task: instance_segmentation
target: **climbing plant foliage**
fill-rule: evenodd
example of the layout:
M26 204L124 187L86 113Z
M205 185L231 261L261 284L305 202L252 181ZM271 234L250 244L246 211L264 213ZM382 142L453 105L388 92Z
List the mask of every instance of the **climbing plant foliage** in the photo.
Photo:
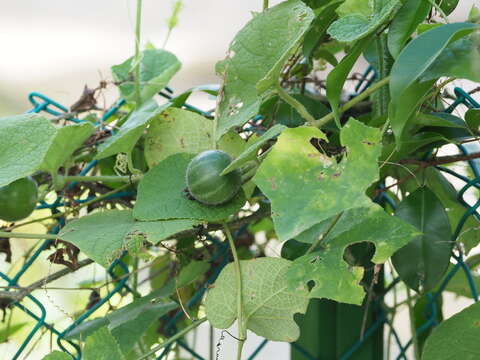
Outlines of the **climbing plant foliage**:
M239 360L250 331L271 341L296 342L302 333L298 323L314 300L325 299L356 306L382 303L385 287L401 281L408 290L411 309L440 288L464 296L479 281L455 275L465 256L472 268L479 265L470 251L480 244L478 206L480 107L473 95L450 86L454 79L480 80L479 12L475 7L464 22L446 21L459 1L418 1L288 0L254 11L216 64L219 86L198 86L177 95L168 85L181 69L180 60L172 53L151 43L144 45L137 30L137 51L127 60L111 67L113 82L86 90L67 113L11 115L0 119L0 193L17 180L29 176L39 184L37 210L25 220L0 223L0 252L19 260L31 245L9 247L17 238L45 239L40 251L50 251L48 258L60 275L44 274L31 287L19 288L13 280L8 283L0 309L23 304L24 297L62 276L95 263L98 274L87 284L75 284L91 291L65 331L57 333L59 347L44 359L62 360L83 352L83 359L143 359L163 351L176 360L187 333L205 321L217 329L230 329L236 323ZM477 303L456 315L414 343L417 355L423 351L422 359L476 358L480 352L478 343L479 313ZM205 162L208 171L187 183L186 173L192 159L207 150L220 150L228 161L220 170L212 159ZM195 200L190 194L191 183L211 195L225 190L228 179L242 180L238 191L216 206ZM96 101L106 86L117 86L119 99L105 110ZM211 107L203 110L188 103L192 92L207 92ZM454 172L451 165L469 160L470 171ZM24 324L14 322L3 338L17 334ZM46 233L36 233L24 224L41 223ZM174 20L181 23L181 2L176 2ZM468 184L462 189L452 175ZM393 314L404 302L389 308ZM207 187L212 180L219 186L214 189Z

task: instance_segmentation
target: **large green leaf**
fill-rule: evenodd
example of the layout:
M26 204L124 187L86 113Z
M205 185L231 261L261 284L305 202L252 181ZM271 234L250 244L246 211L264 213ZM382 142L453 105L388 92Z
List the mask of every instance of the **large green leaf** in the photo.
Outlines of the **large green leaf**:
M469 360L476 360L480 358L480 350L478 340L480 336L480 303L475 303L467 308L441 323L433 332L426 342L422 356L422 360L450 360L454 359Z
M231 128L242 125L257 114L262 100L268 90L277 84L282 69L286 61L297 47L302 37L308 29L313 17L313 11L299 0L290 0L281 3L255 16L236 36L229 48L229 54L225 60L217 64L217 71L224 79L221 97L217 110L218 121L216 135L217 139Z
M478 37L468 36L455 41L446 47L426 71L421 76L421 81L436 79L443 76L450 77L454 77L466 79L477 82L480 82L480 54L479 39Z
M0 187L4 186L18 179L32 174L38 169L51 145L56 134L56 130L49 120L37 115L27 114L8 117L4 118L0 118Z
M118 132L109 138L102 144L99 147L97 159L101 159L120 153L128 153L132 150L136 143L143 133L147 125L157 116L170 106L169 102L159 107L153 99L145 103L139 108L132 112L125 123L123 123Z
M320 152L309 142L313 139L325 139L325 135L318 129L311 127L300 127L292 129L285 129L259 168L253 180L270 200L272 207L272 216L279 239L283 241L294 237L318 223L346 210L370 205L371 201L365 194L366 188L378 178L378 166L377 161L381 150L379 129L367 127L353 118L342 129L340 136L342 145L348 149L341 162Z
M446 287L445 286L445 291L451 292L459 296L463 296L469 298L473 298L473 296L469 281L463 269L461 267L449 281ZM480 289L480 276L477 270L476 272L473 266L471 268L470 266L473 283L475 284L477 291ZM453 269L454 265L451 263L446 273L448 275Z
M213 140L213 121L193 112L176 108L169 108L151 122L145 141L145 158L149 167L153 167L166 158L171 155L179 153L187 153L196 154L202 151L214 148L215 144Z
M425 170L425 176L426 184L432 192L433 191L447 211L448 216L452 230L454 231L460 223L467 210L458 200L457 196L458 196L457 192L453 186L441 172L433 167L430 167ZM480 244L480 231L478 231L480 223L475 217L469 216L463 225L462 229L457 240L463 243L467 255L476 245Z
M69 223L63 228L59 234L60 238L72 243L88 256L101 265L106 267L121 254L122 250L127 250L130 246L134 246L133 242L140 242L144 240L154 244L171 236L180 231L187 230L198 224L198 222L190 220L172 220L166 221L144 222L135 221L130 210L112 210L96 213L82 217Z
M364 49L369 44L370 40L368 38L358 42L351 50L333 70L328 73L326 84L326 94L332 109L333 114L334 114L337 127L341 128L340 122L339 105L343 87L348 75Z
M124 357L120 349L119 344L107 328L108 327L102 327L96 331L90 336L87 338L85 346L83 350L83 356L85 360L124 360Z
M396 14L388 30L388 48L392 56L395 58L399 55L402 49L409 39L412 34L416 31L417 26L423 22L428 15L432 7L431 3L427 0L406 0L401 8Z
M259 149L268 141L278 136L286 127L282 125L277 124L265 132L262 136L257 139L252 143L235 159L223 170L222 175L228 174L230 172L240 167L250 160L254 159Z
M162 161L148 172L139 183L137 199L134 209L134 217L139 220L145 221L175 219L193 219L209 221L218 221L226 219L231 215L237 212L245 203L245 198L242 191L230 201L225 204L214 206L208 206L187 198L186 189L185 173L189 162L195 156L191 154L175 154Z
M416 237L409 244L398 251L392 258L393 264L401 279L411 288L419 292L425 292L433 289L448 268L453 243L451 230L447 214L443 205L433 192L426 187L422 187L413 192L400 203L396 211L396 216L417 227L424 234Z
M292 261L278 258L260 258L258 259L240 261L242 277L242 302L245 326L260 336L275 341L295 341L299 336L299 328L293 319L294 313L305 313L308 303L308 292L305 285L293 290L288 290L285 275ZM229 328L237 318L237 291L235 279L235 267L232 262L224 268L215 283L215 287L208 292L205 303L207 317L212 326L223 329Z
M333 39L343 42L351 42L365 37L371 34L386 21L387 21L394 12L401 6L401 0L384 0L379 2L379 7L375 10L371 16L366 16L361 13L354 13L343 16L330 25L327 31Z
M0 344L6 342L16 333L21 330L24 326L28 324L27 322L22 322L20 323L11 324L7 323L3 323L1 327L0 328Z
M161 49L146 49L141 54L140 71L141 93L142 101L146 101L164 88L181 67L181 65L176 56L169 52ZM121 64L111 67L113 78L117 83L123 97L129 101L134 100L135 85L133 77L133 67L136 57L132 57Z
M95 127L89 123L78 124L70 125L59 128L51 146L50 147L46 155L40 168L53 174L57 173L59 167L65 164L65 163L71 156L85 141L94 131Z
M326 298L341 302L360 305L365 294L363 288L359 283L363 276L363 268L351 266L344 261L344 251L350 245L362 242L369 242L375 245L376 251L372 259L375 264L383 263L396 251L404 246L417 235L419 231L401 220L386 213L380 206L373 204L369 207L344 211L335 226L328 235L322 239L322 244L319 250L303 256L295 260L287 273L287 278L291 288L313 281L315 284L310 292L310 297L321 298ZM320 233L312 240L316 240Z

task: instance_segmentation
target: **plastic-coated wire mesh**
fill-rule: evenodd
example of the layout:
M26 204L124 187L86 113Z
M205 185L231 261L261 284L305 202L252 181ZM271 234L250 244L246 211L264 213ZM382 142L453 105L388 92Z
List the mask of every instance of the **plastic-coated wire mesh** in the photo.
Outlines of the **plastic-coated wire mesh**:
M122 291L133 292L128 283L129 268L120 258L113 262L107 271L115 285L111 290L92 307L79 316L66 328L61 331L47 321L47 311L40 301L31 294L25 296L31 303L23 300L10 304L21 310L36 322L12 359L19 359L22 354L42 326L56 336L59 348L72 356L73 359L80 360L82 356L80 346L74 341L66 339L67 334L85 321L113 296ZM427 319L417 330L417 336L437 325L437 300L453 277L458 271L462 271L467 279L473 299L478 302L478 293L472 273L461 252L457 248L452 255L456 263L435 292L427 294L429 300L427 306ZM377 319L365 332L363 338L358 340L340 359L346 360L352 357L374 333L384 326L388 327L399 351L398 359L407 360L406 352L412 344L412 340L402 344L382 305L384 296L401 282L397 277L387 287L383 295L374 301L374 309L378 314ZM458 200L465 208L465 212L454 233L454 240L459 236L466 221L471 215L480 220L480 199L473 205L469 205L465 198L466 192L472 188L480 189L480 164L473 160L468 162L474 176L473 180L442 166L436 167L441 171L454 176L466 184L458 193ZM185 304L186 310L200 302L208 285L214 282L222 269L230 260L230 253L228 245L207 234L208 239L217 247L212 261L218 264L206 282ZM67 113L68 109L43 94L34 92L29 95L29 99L33 106L31 113L45 112L57 116ZM0 278L7 282L8 287L17 288L20 279L45 250L51 245L52 240L44 240L15 275L10 277L0 271ZM455 92L457 98L446 111L452 112L462 104L468 108L480 108L478 103L462 89L456 87ZM156 359L165 359L174 346L178 346L196 359L205 359L187 344L185 340L180 339L163 350ZM172 315L164 316L166 336L173 336L176 332L178 323L185 315L181 309ZM368 68L355 89L356 96L376 80L376 75L372 68ZM54 214L59 212L58 208L64 206L62 191L57 193L57 199L52 203L41 202L37 209L49 209ZM107 120L117 112L125 102L120 99L116 104L106 111L96 126L102 126L103 121ZM257 359L268 344L269 340L263 340L253 352L248 356L248 360ZM383 191L375 201L395 208L395 202ZM298 344L292 343L292 347L308 360L319 360ZM58 217L56 226L51 229L50 233L57 233L65 223L65 218ZM98 164L93 160L83 168L79 175L85 175ZM209 113L185 103L184 108L209 116ZM173 92L167 88L160 95L171 100ZM112 197L132 196L132 192L120 192L112 195ZM459 146L460 151L467 155L470 151L470 146ZM233 234L236 237L246 230L245 226ZM66 119L76 123L83 121L75 118ZM116 273L119 269L124 273L120 278ZM94 199L90 197L77 202L84 202ZM72 188L75 184L71 183L68 188Z

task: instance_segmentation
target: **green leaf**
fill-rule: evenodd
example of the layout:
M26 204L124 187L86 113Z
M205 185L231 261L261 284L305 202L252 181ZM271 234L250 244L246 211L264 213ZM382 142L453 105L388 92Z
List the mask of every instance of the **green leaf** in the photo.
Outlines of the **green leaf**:
M42 360L71 360L72 358L71 356L64 352L56 350L44 357Z
M293 238L314 225L335 215L342 211L370 205L371 201L365 194L366 189L378 178L378 168L377 161L381 151L379 130L366 126L352 118L342 129L340 136L341 142L347 149L347 155L339 162L321 153L310 143L311 139L325 139L325 135L318 129L311 127L300 127L292 129L285 129L259 168L253 180L266 196L271 200L272 216L279 239L283 241ZM297 194L293 202L291 194Z
M454 77L471 80L471 81L480 82L480 49L478 41L478 37L469 36L464 38L459 39L447 46L425 72L421 76L421 81L436 79L443 76L448 77Z
M400 203L395 215L418 228L423 234L412 240L409 244L398 251L392 258L393 264L401 279L411 288L419 292L425 292L433 289L448 268L453 243L451 230L447 214L443 205L433 192L426 187L422 187L413 192Z
M219 221L227 218L238 211L246 202L242 191L230 201L228 203L216 206L210 206L204 205L196 201L188 199L185 191L186 187L185 174L188 164L195 155L189 154L175 154L162 161L148 172L139 183L137 199L133 214L136 219L144 221L176 219L193 219L209 221Z
M56 130L49 120L38 115L27 114L8 117L0 118L0 188L16 180L34 173L40 166L56 134Z
M288 127L295 127L303 125L305 123L305 119L290 105L278 98L273 97L272 100L270 111L266 111L264 118L271 118L278 124L284 125ZM303 105L309 114L311 114L315 119L319 119L324 116L330 113L330 109L320 101L308 95L300 94L291 94L292 97Z
M206 272L210 269L210 264L205 261L195 261L191 261L186 267L182 268L176 280L176 286L179 288L186 286L193 282L203 275Z
M418 25L422 23L428 15L432 7L431 3L427 0L406 0L401 8L396 14L388 30L388 48L391 54L396 59L404 46L410 38L410 37L416 30Z
M480 303L475 303L448 319L442 322L433 332L426 342L422 356L422 360L449 360L454 359L471 360L475 360L479 358L480 354L478 339L480 336Z
M463 296L467 298L473 298L473 295L470 286L469 282L462 268L460 268L450 280L445 288L445 291L451 292L459 296ZM473 281L476 286L477 290L480 289L480 276L477 271L471 271L471 276L472 274ZM446 274L449 274L453 269L454 265L450 264ZM474 267L469 267L473 270Z
M110 332L106 327L102 327L96 331L90 336L86 340L85 348L83 350L83 355L86 360L124 360L124 357L120 350L119 344L117 342Z
M352 14L361 14L367 17L372 15L373 10L371 4L371 0L345 0L343 4L338 8L337 13L341 16L346 16Z
M348 75L359 57L367 45L371 42L368 38L356 43L356 44L352 49L330 73L328 74L326 82L326 94L332 109L332 111L335 116L335 120L338 128L341 128L339 109L338 110L343 87Z
M410 42L403 50L395 61L391 71L390 91L393 102L394 100L396 105L404 105L397 102L399 97L430 67L446 47L452 42L476 30L478 26L468 23L454 23L443 25L432 29L423 33Z
M431 294L426 294L417 299L413 308L414 320L414 325L416 329L420 328L424 324L430 321L434 320L437 324L443 321L442 307L443 303L442 294L437 295L434 302L432 300L432 296L428 296ZM421 353L424 347L425 341L430 335L433 330L433 327L428 327L426 330L417 335L418 347L419 353ZM433 309L433 303L436 309L434 314L432 313Z
M288 290L285 274L291 264L288 260L277 258L260 258L240 261L242 276L242 298L243 312L246 328L251 330L260 336L275 341L283 341L294 342L300 335L299 329L293 318L295 313L305 313L308 303L308 292L306 287L300 287L294 290ZM205 303L207 317L212 326L222 329L229 328L237 318L237 292L235 278L235 269L234 264L230 263L222 271L213 288L208 292Z
M213 133L213 121L193 112L176 108L169 108L151 122L145 141L145 158L149 167L153 167L166 158L171 155L179 153L186 153L195 154L214 148Z
M265 132L262 136L257 139L252 143L234 160L224 169L221 175L225 175L238 168L242 166L250 160L254 159L259 149L268 141L278 136L286 127L282 125L277 124Z
M335 39L342 42L351 42L365 37L371 34L386 21L387 21L392 14L399 8L401 4L400 0L384 0L378 3L380 3L379 9L375 11L371 16L365 16L364 14L358 13L349 14L341 17L332 24L329 27L327 31L330 36Z
M470 109L466 112L465 117L465 121L467 124L470 130L476 134L480 133L480 109Z
M230 129L237 126L241 126L251 118L257 114L261 103L264 97L269 95L267 91L277 84L282 68L308 29L313 17L313 11L299 0L290 0L281 3L255 16L236 36L230 46L229 54L225 60L217 64L217 71L224 80L220 101L217 110L218 118L216 138L218 138Z
M458 4L460 0L436 0L436 3L439 4L440 7L445 14L446 15L448 16L449 15L454 11Z
M57 130L57 133L40 167L42 170L50 172L52 175L57 174L59 167L65 164L65 163L71 156L88 138L95 131L95 127L89 123L82 123L62 127Z
M241 155L247 145L246 141L236 132L232 130L226 133L222 136L218 142L218 149L222 150L229 154L233 159Z
M426 184L429 188L438 198L447 212L451 229L455 230L462 220L467 210L458 200L458 196L457 192L453 186L441 172L433 167L430 167L425 170L425 176ZM478 230L480 227L480 223L474 216L469 216L463 225L457 241L462 242L465 248L466 255L472 249L480 243L480 233Z
M149 222L143 222L135 221L130 210L109 210L88 215L68 223L59 233L60 238L73 244L88 256L102 266L108 267L111 262L118 258L123 250L127 249L131 242L139 239L154 244L171 236L180 231L190 229L199 223L191 220L176 220Z
M143 102L147 101L164 88L173 76L177 73L181 66L176 56L169 52L161 49L146 49L141 54L140 70L141 92L141 98ZM135 61L135 57L131 57L120 65L116 65L111 68L113 77L119 88L122 96L129 101L134 101L134 91L135 85L132 73Z
M374 243L376 251L371 261L378 264L385 262L393 253L404 246L418 234L418 230L399 219L387 214L380 206L373 204L368 207L345 211L331 232L323 239L320 250L301 257L295 260L287 273L287 279L291 289L314 280L314 285L310 292L310 296L316 298L326 298L341 302L360 305L365 295L363 287L359 284L363 276L363 267L353 267L344 261L344 251L350 245L362 242ZM327 230L325 228L316 238Z
M215 97L218 96L219 90L219 85L217 84L209 84L205 85L201 85L193 87L174 97L171 101L173 107L182 107L188 99L192 93L199 91L204 92Z
M311 25L310 28L306 34L303 43L303 53L307 59L310 57L326 33L326 31L329 26L337 16L336 10L344 1L334 1L322 8L320 13L316 16Z
M126 122L122 124L119 131L114 135L107 139L104 143L99 146L98 154L96 158L101 159L120 153L127 153L131 152L136 143L143 133L147 125L157 116L170 106L169 103L159 106L157 104L154 100L150 100L134 111L130 114Z

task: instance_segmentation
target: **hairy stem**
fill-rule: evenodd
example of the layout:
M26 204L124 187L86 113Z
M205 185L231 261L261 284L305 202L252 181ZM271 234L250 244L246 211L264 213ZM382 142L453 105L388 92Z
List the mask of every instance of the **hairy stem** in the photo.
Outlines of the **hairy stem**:
M118 176L114 175L108 176L110 175L102 176L82 176L59 176L60 181L65 182L125 182L127 183L140 180L139 178L131 176Z
M33 239L37 239L54 240L59 239L59 236L54 234L40 234L20 233L8 232L0 231L0 238L16 238Z
M242 277L240 263L236 249L234 241L227 223L223 223L224 230L228 240L232 253L234 261L236 276L237 298L237 315L238 333L238 337L237 360L241 360L241 356L244 343L246 339L246 332L243 313L242 284Z
M374 84L357 96L343 105L339 110L340 113L344 112L353 107L370 96L372 94L384 86L388 84L390 80L390 75ZM314 121L313 125L317 127L321 127L330 121L334 119L334 114L332 112L319 119Z
M291 106L309 123L313 126L315 126L315 119L300 102L293 97L289 94L279 85L278 85L276 89L277 93L281 99Z
M141 28L142 6L142 0L137 0L136 18L135 37L135 67L134 71L135 85L135 95L137 106L138 108L141 104L141 89L140 85L141 81L140 77L141 73L141 69L140 65L141 61L140 56L140 44Z

